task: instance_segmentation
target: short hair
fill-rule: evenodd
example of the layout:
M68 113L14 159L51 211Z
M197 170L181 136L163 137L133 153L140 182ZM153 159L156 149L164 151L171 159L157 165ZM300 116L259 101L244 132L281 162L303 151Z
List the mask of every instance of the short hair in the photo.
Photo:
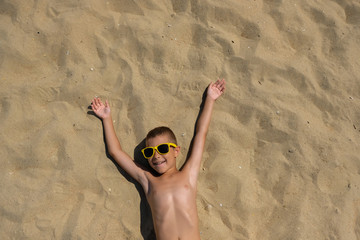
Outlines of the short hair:
M148 132L147 136L146 137L146 145L148 141L148 140L155 137L160 135L167 134L169 138L169 140L173 143L177 144L176 136L175 135L171 129L165 126L159 126L161 127L157 127Z

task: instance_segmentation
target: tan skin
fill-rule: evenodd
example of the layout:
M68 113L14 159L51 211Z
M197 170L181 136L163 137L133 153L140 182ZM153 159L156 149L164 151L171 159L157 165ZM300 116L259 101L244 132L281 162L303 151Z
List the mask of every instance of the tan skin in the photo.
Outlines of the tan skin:
M102 119L105 133L105 138L108 148L109 153L119 165L130 175L141 184L151 208L156 235L158 240L170 240L174 239L193 240L200 239L196 201L197 181L207 134L211 118L213 107L215 100L221 96L225 90L225 80L223 79L210 84L208 88L203 110L200 115L196 126L192 150L181 171L176 168L176 159L180 153L180 147L173 148L172 146L167 154L161 155L156 150L153 157L148 160L150 165L159 175L156 176L136 165L132 158L122 150L120 143L115 132L108 102L103 103L98 97L92 100L92 109L97 116ZM146 146L154 147L162 143L171 142L166 134L163 134L147 140Z

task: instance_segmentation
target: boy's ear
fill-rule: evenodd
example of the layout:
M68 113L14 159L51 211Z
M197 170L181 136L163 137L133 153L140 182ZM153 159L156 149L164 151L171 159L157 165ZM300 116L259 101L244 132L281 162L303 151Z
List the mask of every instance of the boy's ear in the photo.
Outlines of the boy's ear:
M175 147L174 152L175 150L175 157L176 157L180 154L180 150L181 148L182 147L179 146Z

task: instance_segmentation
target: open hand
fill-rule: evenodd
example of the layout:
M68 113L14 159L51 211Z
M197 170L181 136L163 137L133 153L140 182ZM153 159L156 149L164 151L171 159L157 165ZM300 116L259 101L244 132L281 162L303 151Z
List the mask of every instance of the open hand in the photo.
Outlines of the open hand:
M91 105L92 109L97 116L102 119L110 117L110 108L109 104L107 100L105 102L105 106L102 102L100 98L94 98L92 101Z
M209 87L208 85L207 96L215 100L222 95L225 90L225 85L226 83L224 79L220 80L219 78L215 83L210 83Z

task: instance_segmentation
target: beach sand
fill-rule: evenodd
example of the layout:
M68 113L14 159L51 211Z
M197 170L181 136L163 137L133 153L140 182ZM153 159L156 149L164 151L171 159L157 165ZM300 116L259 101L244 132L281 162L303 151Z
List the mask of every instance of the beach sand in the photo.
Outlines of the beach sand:
M307 0L192 1L184 0L161 1L91 0L36 1L0 0L0 230L0 239L154 239L148 207L139 187L106 156L101 122L88 108L95 95L109 100L117 133L124 149L133 157L150 129L163 125L173 128L182 149L179 168L185 159L204 90L210 82L220 78L227 79L227 92L216 103L208 136L198 183L197 205L202 239L249 239L253 240L296 239L360 240L360 3L356 0L311 1Z

